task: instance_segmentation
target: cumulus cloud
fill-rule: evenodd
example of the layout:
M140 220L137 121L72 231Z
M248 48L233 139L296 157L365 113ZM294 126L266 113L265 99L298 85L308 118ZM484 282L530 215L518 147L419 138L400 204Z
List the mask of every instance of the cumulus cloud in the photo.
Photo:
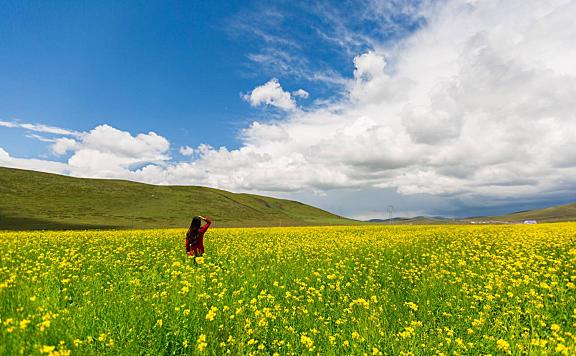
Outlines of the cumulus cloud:
M576 179L566 178L574 175L576 164L573 145L568 144L576 132L576 112L573 103L576 98L576 67L569 65L576 60L576 52L571 40L576 34L576 27L570 19L576 14L576 3L568 1L493 1L471 2L449 1L428 9L426 26L404 40L391 46L383 46L355 57L353 77L348 84L348 98L329 107L290 114L284 121L269 123L254 123L244 131L246 146L234 154L260 157L250 167L238 166L250 182L235 181L236 187L250 187L259 179L260 165L274 170L278 189L358 187L391 187L404 194L424 193L461 196L465 200L480 196L526 196L576 190ZM213 155L225 154L214 150Z
M201 184L228 189L249 191L290 192L363 188L393 190L405 195L424 194L459 198L461 202L496 202L508 196L529 198L576 193L576 106L576 48L573 41L576 36L576 2L564 0L453 1L439 3L427 9L425 26L400 42L378 46L353 58L355 69L345 86L346 96L327 105L296 111L295 97L307 97L304 91L290 94L274 78L243 97L253 106L269 105L287 111L284 119L265 122L254 122L242 132L242 145L239 149L215 148L204 145L195 148L195 160L180 162L170 161L168 140L152 132L135 136L104 125L73 139L58 141L53 144L54 153L72 153L66 167L72 174L117 177L163 184ZM3 150L2 162L14 160Z
M298 90L292 92L292 96L295 97L299 97L305 99L307 99L309 97L309 93L306 91L302 89L298 89Z
M159 162L170 158L164 154L168 151L170 145L167 139L158 135L154 131L147 134L140 134L133 136L127 132L119 130L108 125L100 125L89 132L83 135L81 139L82 149L90 149L104 153L111 153L123 156L130 159L136 159L140 161Z
M248 94L243 95L244 100L250 103L250 105L255 107L265 105L274 107L286 111L291 111L296 109L296 105L294 97L308 98L308 93L302 89L300 89L292 93L283 90L277 78L272 78L271 80L264 84L255 88Z
M51 147L53 153L57 155L64 155L70 151L71 151L78 147L78 142L75 140L70 138L65 137L61 138L58 138L52 141L54 142Z
M108 125L100 125L90 131L82 134L79 139L74 142L69 141L63 145L66 150L71 150L72 154L68 161L69 170L73 174L79 176L106 177L113 177L118 178L129 177L133 169L152 164L162 166L170 160L169 152L170 144L167 139L152 132L133 136L127 132L119 130ZM60 142L54 143L53 150L57 150Z
M180 154L184 156L190 156L194 154L194 149L188 146L181 146L179 150Z
M100 125L87 132L74 132L74 137L58 137L51 139L40 138L51 143L51 149L54 154L59 156L70 155L65 163L46 160L17 158L10 156L3 148L0 154L0 164L9 167L39 170L56 173L63 173L83 177L116 178L134 179L133 172L149 165L164 167L171 159L169 154L170 144L167 139L153 132L134 136L127 132L119 130L108 125ZM59 134L67 134L74 131L62 129ZM18 124L18 127L24 127L28 124Z

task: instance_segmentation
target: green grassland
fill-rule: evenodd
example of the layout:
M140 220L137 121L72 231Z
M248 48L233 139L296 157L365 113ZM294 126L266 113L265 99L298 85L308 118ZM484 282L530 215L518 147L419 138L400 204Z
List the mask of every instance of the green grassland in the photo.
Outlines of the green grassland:
M0 229L48 229L143 228L179 227L187 226L192 216L200 214L212 217L218 227L239 226L276 226L352 224L356 222L298 202L249 194L237 194L221 190L196 186L158 186L118 180L83 179L30 171L0 167Z
M100 231L0 232L0 350L0 354L51 355L245 355L435 355L576 354L576 223L529 225L350 226L213 229L205 234L206 255L196 262L184 253L184 229Z

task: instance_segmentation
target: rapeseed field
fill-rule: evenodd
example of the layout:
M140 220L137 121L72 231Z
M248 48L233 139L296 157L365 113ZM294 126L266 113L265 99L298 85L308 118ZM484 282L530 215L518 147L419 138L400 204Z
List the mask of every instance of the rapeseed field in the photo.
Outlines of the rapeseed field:
M576 354L576 223L525 226L374 226L232 229L212 229L205 235L206 255L195 263L184 252L184 230L41 232L0 232L0 354L90 355L95 354L207 354L352 355L467 354Z

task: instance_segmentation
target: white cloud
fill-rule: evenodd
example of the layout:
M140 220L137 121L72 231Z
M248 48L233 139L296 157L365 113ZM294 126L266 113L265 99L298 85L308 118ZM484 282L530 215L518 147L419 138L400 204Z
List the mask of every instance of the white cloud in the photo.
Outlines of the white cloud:
M0 147L0 166L4 167L24 169L32 170L36 170L45 172L59 174L68 174L67 165L63 163L44 160L38 159L33 159L19 158L11 157L9 153Z
M296 104L292 94L290 92L284 91L280 84L276 78L272 78L271 80L264 84L255 88L248 94L243 95L244 100L250 103L250 105L255 107L265 105L274 107L286 111L291 111L296 109ZM306 98L308 97L308 93L302 89L294 92L295 96Z
M354 58L355 70L346 86L348 96L331 104L305 111L296 110L295 96L305 95L286 92L275 78L243 97L253 106L268 105L287 111L285 119L271 122L254 122L242 132L242 147L233 150L202 145L193 150L199 155L194 161L174 162L168 157L169 141L153 133L133 135L103 125L70 141L55 142L53 149L55 153L72 153L66 168L76 175L124 178L160 184L200 184L240 191L293 192L359 188L393 190L405 195L426 194L454 197L466 204L495 204L509 197L531 199L576 193L576 149L572 139L576 136L576 50L573 42L576 37L576 2L557 0L546 1L526 0L464 2L453 0L427 10L427 25L399 43L377 47ZM366 214L374 214L374 207L366 207ZM405 206L404 211L415 211L415 207Z
M61 138L55 139L53 145L51 146L52 152L56 154L57 155L63 155L70 151L71 151L78 147L78 142L75 140L70 138L65 137Z
M64 173L76 176L85 177L116 178L135 179L134 171L148 165L154 165L164 168L171 158L168 153L171 144L167 139L152 132L133 136L129 133L114 128L108 125L100 125L90 131L76 133L74 138L66 137L59 137L47 141L52 142L51 149L53 153L60 156L70 154L66 163L57 162L46 160L15 158L10 156L4 149L0 158L0 163L5 166L17 168L32 169L57 173Z
M383 57L373 52L369 52L358 56L354 57L354 64L356 69L354 71L354 77L357 81L368 82L380 77L385 76L384 70L386 65L386 63Z
M295 97L299 97L305 99L307 99L309 97L309 93L306 91L302 89L299 89L293 92L292 91L292 96Z
M277 184L285 189L354 186L392 187L405 194L425 193L461 196L463 200L479 196L528 196L576 189L576 179L572 179L576 166L576 151L570 143L576 132L576 113L573 103L576 98L576 67L568 63L576 63L576 53L572 41L576 36L576 25L570 20L576 13L576 3L567 1L496 1L470 2L451 1L428 10L428 25L395 46L382 47L355 57L354 79L348 84L348 99L320 109L293 113L284 121L269 123L254 123L244 131L247 146L235 152L239 156L251 154L261 158L248 167L238 164L238 170L251 181L235 180L235 188L249 188L266 172L262 179L270 181L269 170L274 170ZM268 166L268 170L259 170L259 166Z
M119 130L107 125L101 125L88 132L82 134L76 142L67 142L63 145L66 151L71 150L72 154L68 161L69 170L74 175L80 176L126 178L130 179L133 169L152 164L162 166L170 160L168 153L170 146L168 139L151 132L134 136L127 132ZM60 142L56 142L52 149L56 151Z
M170 158L166 155L170 145L167 139L158 135L154 131L147 134L139 134L133 137L129 132L122 131L107 125L100 125L82 136L81 140L82 144L82 149L92 149L99 152L116 154L141 161L160 162Z
M180 154L184 156L190 156L194 154L194 149L188 146L181 146L179 150Z
M55 142L55 139L50 138L48 137L44 137L44 136L31 133L28 133L24 136L43 142Z
M22 123L17 121L8 121L0 120L0 126L10 128L20 128L36 132L47 133L51 134L62 135L75 136L79 134L79 133L75 131L47 125L39 124Z

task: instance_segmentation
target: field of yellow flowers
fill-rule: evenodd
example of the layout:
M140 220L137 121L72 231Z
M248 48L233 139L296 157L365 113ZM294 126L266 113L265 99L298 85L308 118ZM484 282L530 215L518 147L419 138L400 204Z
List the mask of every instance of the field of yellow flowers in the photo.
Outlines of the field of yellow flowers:
M196 265L184 252L184 230L93 231L61 232L0 232L0 354L226 354L441 354L475 354L576 353L576 223L521 226L374 226L232 229L210 229L205 238L207 253Z

